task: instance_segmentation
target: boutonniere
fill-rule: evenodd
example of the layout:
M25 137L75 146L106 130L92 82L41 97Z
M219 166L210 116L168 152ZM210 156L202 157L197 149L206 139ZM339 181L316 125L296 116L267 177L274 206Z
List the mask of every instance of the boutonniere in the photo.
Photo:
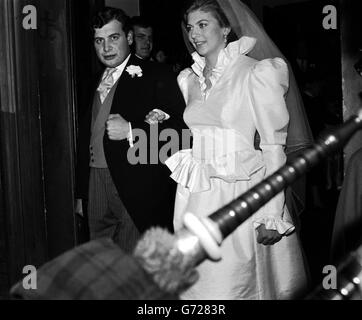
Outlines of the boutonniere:
M126 68L126 72L128 72L131 76L133 79L136 75L138 77L142 77L143 75L142 70L139 66L131 65Z

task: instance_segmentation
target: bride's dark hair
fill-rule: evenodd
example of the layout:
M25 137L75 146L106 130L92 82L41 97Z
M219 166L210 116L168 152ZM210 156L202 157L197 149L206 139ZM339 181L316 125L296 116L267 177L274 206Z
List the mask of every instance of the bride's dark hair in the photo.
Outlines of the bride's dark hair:
M199 10L205 12L212 13L218 22L221 27L229 27L231 31L228 35L227 40L228 43L239 39L233 31L229 22L224 12L216 0L194 0L189 2L184 11L183 16L184 23L186 26L188 22L188 15L193 12Z

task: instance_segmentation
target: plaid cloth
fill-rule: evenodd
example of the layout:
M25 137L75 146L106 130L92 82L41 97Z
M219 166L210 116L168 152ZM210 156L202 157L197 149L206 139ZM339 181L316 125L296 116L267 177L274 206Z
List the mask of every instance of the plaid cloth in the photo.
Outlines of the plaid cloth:
M13 286L10 292L12 299L49 300L166 300L177 299L177 297L169 295L161 290L133 257L124 253L111 239L100 239L90 242L69 251L49 262L37 270L37 290L25 290L22 285L22 280Z

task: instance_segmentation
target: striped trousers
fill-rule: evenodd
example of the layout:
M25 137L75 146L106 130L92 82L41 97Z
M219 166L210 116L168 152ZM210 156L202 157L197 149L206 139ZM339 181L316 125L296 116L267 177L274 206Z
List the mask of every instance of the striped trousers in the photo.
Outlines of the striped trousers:
M122 250L128 253L131 253L136 245L140 237L140 234L132 219L128 213L119 196L108 169L91 168L90 175L89 191L88 214L90 236L91 240L102 238L112 238L114 242L118 244Z

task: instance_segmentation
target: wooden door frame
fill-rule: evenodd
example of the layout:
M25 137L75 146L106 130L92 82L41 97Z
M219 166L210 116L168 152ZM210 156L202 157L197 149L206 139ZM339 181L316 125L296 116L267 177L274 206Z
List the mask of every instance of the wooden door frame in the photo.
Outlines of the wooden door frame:
M78 244L77 223L74 211L75 148L77 119L74 48L74 0L33 0L0 0L0 7L0 103L0 177L1 181L0 210L0 221L4 221L2 233L5 237L6 251L3 255L7 259L8 284L11 285L23 277L22 268L27 265L39 266ZM38 30L25 30L22 25L22 21L25 16L22 12L23 7L30 4L37 8L38 20ZM101 0L90 0L85 5L90 7Z
M39 265L46 261L47 254L44 200L44 193L42 179L43 173L42 168L41 147L39 97L39 88L37 78L37 49L34 45L37 36L31 31L25 31L22 27L21 19L22 7L29 3L25 1L2 0L0 4L0 36L2 40L0 46L0 105L0 142L3 201L2 207L6 210L1 212L5 227L5 236L9 283L11 284L18 280L22 273L23 267L30 264ZM37 4L38 0L32 3Z

